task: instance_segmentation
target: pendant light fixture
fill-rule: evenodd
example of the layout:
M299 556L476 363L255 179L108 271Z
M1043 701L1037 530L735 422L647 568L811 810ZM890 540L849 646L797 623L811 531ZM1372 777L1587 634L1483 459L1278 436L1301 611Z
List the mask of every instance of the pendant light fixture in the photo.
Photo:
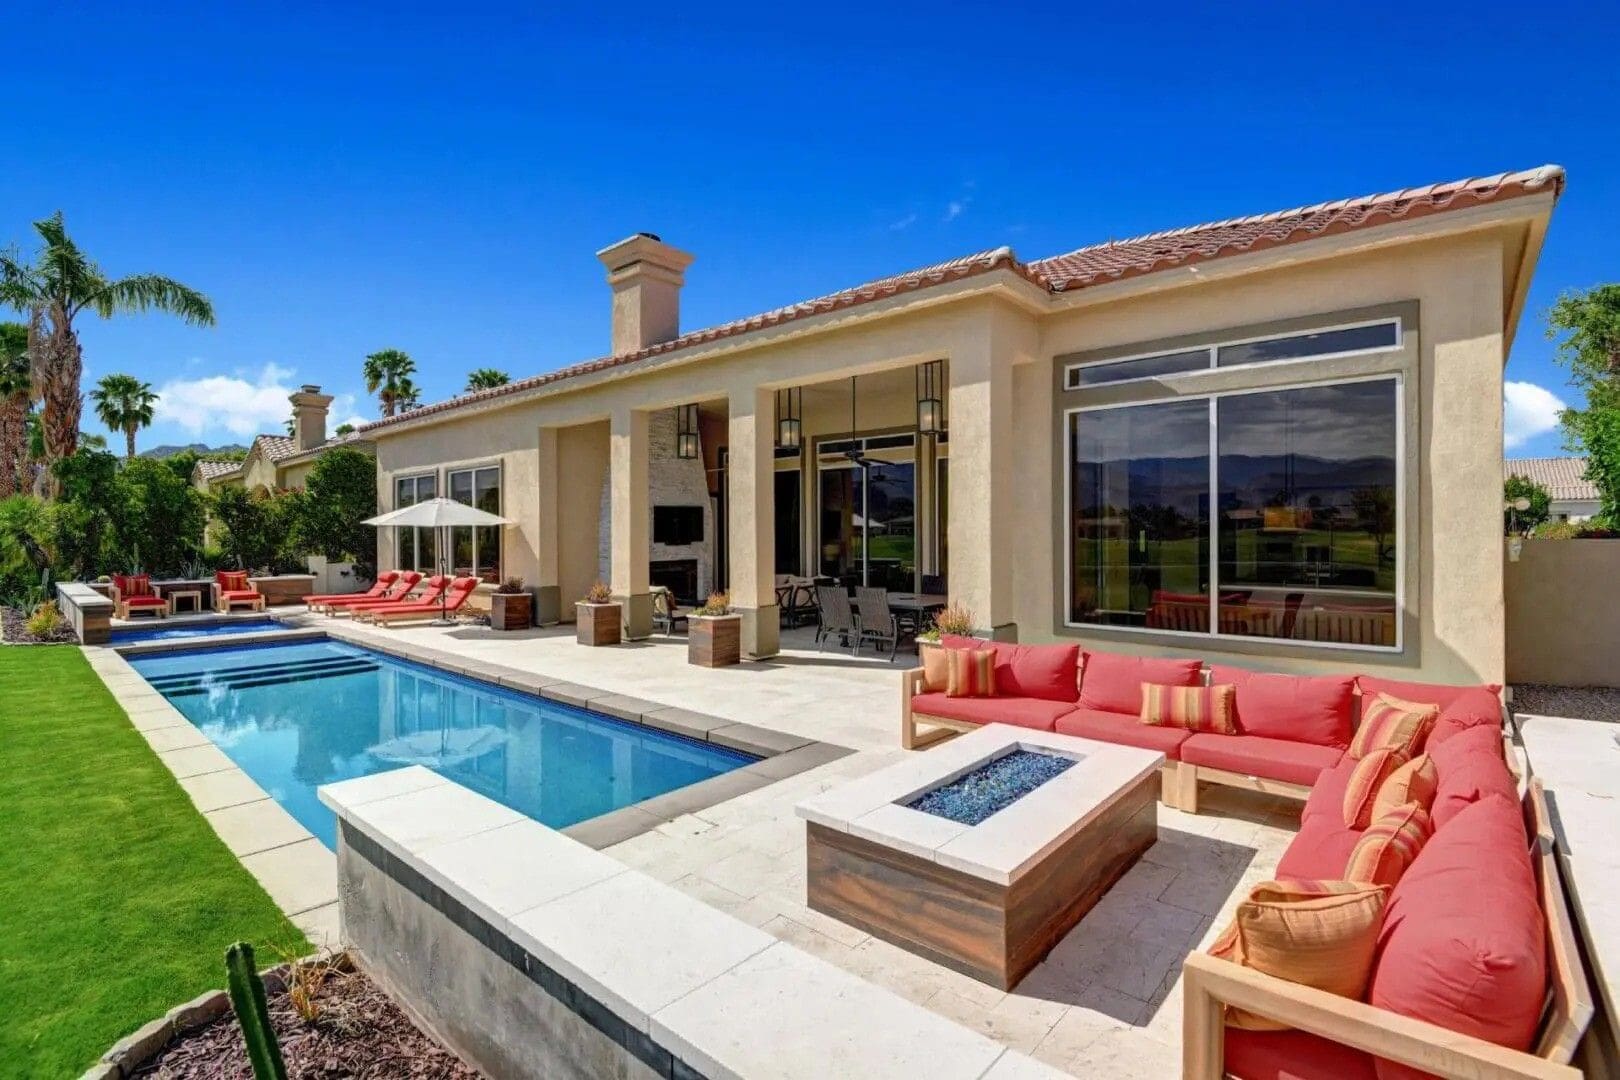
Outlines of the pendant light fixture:
M918 365L916 369L917 401L917 431L925 437L937 437L943 432L945 421L943 402L941 397L942 389L943 363L939 360Z
M690 460L699 458L699 445L697 407L694 403L681 406L676 408L677 418L676 452L679 459Z
M802 389L796 387L776 391L776 447L785 450L799 450L802 444Z

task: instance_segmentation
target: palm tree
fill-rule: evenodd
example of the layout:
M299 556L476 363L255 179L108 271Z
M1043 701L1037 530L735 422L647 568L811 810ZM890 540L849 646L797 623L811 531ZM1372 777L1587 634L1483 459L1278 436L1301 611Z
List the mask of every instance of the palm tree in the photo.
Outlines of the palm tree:
M77 451L83 400L80 389L82 350L73 320L87 309L106 319L118 314L157 310L172 313L191 325L212 326L216 319L208 297L174 279L154 274L138 274L111 280L68 236L61 211L32 225L43 243L32 265L20 261L13 253L0 253L0 303L28 316L32 391L41 404L46 484L51 495L56 491L49 466Z
M122 431L126 438L126 460L133 460L135 456L135 440L138 429L151 425L158 396L149 385L125 374L111 374L102 378L90 395L95 404L97 416L112 432Z
M491 368L485 367L475 369L469 373L464 391L469 393L481 390L491 389L508 384L511 380L506 372Z
M388 348L368 355L362 368L367 392L377 393L382 417L392 417L398 410L415 405L416 389L410 377L415 373L415 364L403 350Z
M5 498L22 491L24 470L30 457L27 424L31 394L30 362L28 354L28 327L22 323L0 322L0 498Z

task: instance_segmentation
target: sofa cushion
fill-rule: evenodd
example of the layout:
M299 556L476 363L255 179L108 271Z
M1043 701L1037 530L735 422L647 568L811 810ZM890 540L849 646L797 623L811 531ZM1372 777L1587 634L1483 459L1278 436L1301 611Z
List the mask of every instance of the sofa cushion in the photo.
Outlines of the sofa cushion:
M1202 660L1141 657L1087 650L1084 654L1078 705L1084 708L1138 715L1141 707L1141 686L1145 683L1179 686L1194 686L1202 684Z
M1225 665L1212 665L1211 683L1230 683L1236 686L1237 723L1241 733L1306 742L1345 749L1351 740L1355 680L1354 676L1298 676L1257 672Z
M138 594L123 598L126 607L138 608L145 607L167 607L167 601L161 597L154 594Z
M1438 719L1426 745L1430 747L1444 743L1459 734L1480 728L1499 732L1502 725L1502 704L1498 694L1484 687L1467 689L1442 708Z
M1330 814L1324 813L1303 821L1299 831L1290 843L1276 869L1275 876L1280 879L1299 880L1329 880L1342 878L1350 855L1363 834L1343 825L1338 806Z
M930 692L912 697L911 702L914 713L977 724L1001 723L1050 732L1057 718L1073 708L1069 704L1026 698L980 697L950 697L942 692Z
M1376 1074L1372 1057L1364 1052L1302 1031L1251 1031L1230 1027L1225 1034L1225 1067L1227 1074L1240 1080L1375 1080Z
M1091 709L1077 708L1058 717L1054 729L1059 733L1137 747L1162 753L1172 760L1179 758L1180 748L1193 733L1181 728L1143 725L1137 716Z
M1480 750L1463 757L1439 771L1436 795L1431 811L1437 829L1443 829L1466 808L1494 794L1510 801L1518 800L1517 782L1501 757L1493 753Z
M1302 821L1325 812L1341 825L1343 801L1348 784L1357 764L1355 760L1344 757L1337 764L1321 772L1301 810Z
M1349 856L1342 874L1343 879L1394 886L1414 860L1433 833L1433 823L1427 812L1415 804L1406 804L1379 818L1364 832Z
M1307 786L1314 784L1321 771L1337 764L1343 755L1341 749L1308 743L1250 735L1194 734L1182 747L1181 760L1222 770Z
M1432 705L1409 702L1379 692L1370 702L1364 700L1361 719L1347 754L1358 759L1379 748L1393 747L1410 757L1418 753L1438 717L1438 708Z
M1365 830L1373 821L1375 800L1386 781L1409 761L1399 748L1385 747L1373 751L1359 759L1346 787L1342 808L1342 820L1347 827Z
M1155 726L1180 727L1192 732L1207 732L1223 734L1236 734L1233 718L1233 687L1229 685L1205 686L1166 686L1145 683L1142 688L1142 704L1139 718L1142 723Z
M1423 754L1408 761L1395 770L1380 786L1375 794L1371 817L1375 820L1403 805L1413 803L1427 811L1432 806L1438 787L1438 771L1430 755Z
M995 696L996 684L994 669L996 656L994 649L946 649L946 695L953 698L964 697L984 698Z
M1449 738L1436 743L1432 741L1426 746L1426 752L1436 766L1437 772L1442 775L1456 767L1473 754L1483 753L1503 761L1504 749L1503 737L1500 729L1478 725L1456 733Z
M1401 681L1360 674L1356 680L1364 703L1379 693L1385 693L1397 698L1416 703L1432 704L1443 710L1464 694L1477 690L1483 690L1494 695L1500 691L1500 687L1494 684L1456 685Z
M1528 1049L1536 1031L1546 991L1544 924L1524 826L1517 802L1490 796L1463 810L1449 825L1441 825L1393 891L1380 939L1380 956L1369 987L1371 1004L1518 1050ZM1422 1075L1387 1062L1379 1062L1378 1074L1386 1080Z
M948 649L991 649L994 653L995 693L999 696L1034 698L1074 703L1078 696L1079 646L1074 644L1024 644L988 641L942 634L941 645Z

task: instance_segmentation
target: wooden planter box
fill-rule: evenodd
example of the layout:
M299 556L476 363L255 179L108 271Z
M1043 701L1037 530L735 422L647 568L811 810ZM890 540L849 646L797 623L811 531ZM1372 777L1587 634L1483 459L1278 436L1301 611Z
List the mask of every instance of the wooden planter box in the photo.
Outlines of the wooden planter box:
M621 640L622 615L620 603L597 604L581 601L576 603L577 639L580 644L591 646L617 645Z
M249 577L249 584L263 595L268 606L301 603L303 597L315 592L315 574L285 574L281 575Z
M511 593L503 593L497 592L490 595L490 612L491 628L502 631L526 629L532 625L533 617L533 598L529 592Z
M691 616L688 621L689 664L712 668L734 665L740 662L740 615L731 614L720 616Z

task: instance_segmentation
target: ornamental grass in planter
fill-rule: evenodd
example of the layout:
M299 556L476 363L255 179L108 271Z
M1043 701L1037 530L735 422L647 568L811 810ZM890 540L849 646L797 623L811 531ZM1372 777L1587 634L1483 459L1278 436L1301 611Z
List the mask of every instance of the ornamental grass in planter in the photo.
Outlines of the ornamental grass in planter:
M524 587L524 580L519 577L509 577L504 580L491 595L491 612L490 621L492 629L500 631L528 629L533 623L533 597Z
M621 640L622 616L621 604L613 601L611 591L605 583L598 581L592 585L585 598L576 603L576 619L577 639L580 644L591 646L617 645Z
M717 593L710 595L703 605L690 613L688 619L688 658L690 664L712 668L734 665L740 662L740 630L741 616L731 611L727 594Z

